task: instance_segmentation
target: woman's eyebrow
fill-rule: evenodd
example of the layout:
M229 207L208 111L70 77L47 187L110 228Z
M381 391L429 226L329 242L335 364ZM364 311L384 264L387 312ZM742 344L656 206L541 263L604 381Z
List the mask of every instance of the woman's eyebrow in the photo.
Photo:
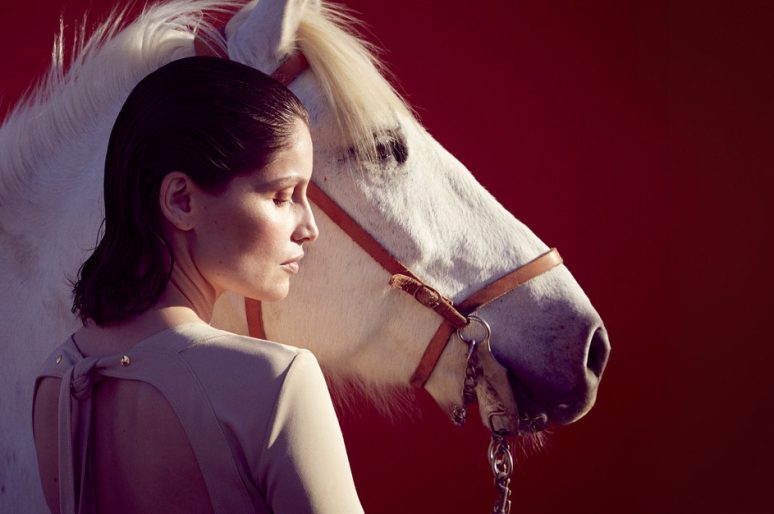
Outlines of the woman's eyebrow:
M303 181L303 178L299 175L294 174L274 179L260 182L257 186L259 189L264 190L281 189L293 186Z

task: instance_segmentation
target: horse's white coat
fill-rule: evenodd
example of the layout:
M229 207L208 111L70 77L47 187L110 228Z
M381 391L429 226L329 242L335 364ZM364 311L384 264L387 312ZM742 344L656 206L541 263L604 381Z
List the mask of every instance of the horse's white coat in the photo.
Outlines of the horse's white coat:
M4 287L0 310L6 342L0 351L5 372L0 377L0 505L2 512L43 510L31 439L30 409L32 376L43 356L78 326L70 312L69 284L94 243L101 218L101 172L110 126L124 98L139 78L168 61L193 54L191 26L213 31L197 21L197 12L225 6L225 2L199 0L156 7L121 32L106 27L76 60L69 75L58 80L56 69L44 91L13 113L0 130L0 266ZM301 46L313 66L290 86L310 110L315 151L315 181L401 261L444 294L458 301L548 248L477 183L470 173L420 126L382 77L362 46L331 22L331 12L317 1L263 0L249 4L227 26L229 56L270 73L294 46ZM267 333L274 339L311 348L334 378L352 377L372 387L406 384L440 318L401 292L387 288L388 275L323 214L316 210L322 237L309 250L287 301L264 305ZM592 406L595 384L585 367L589 337L602 323L567 270L561 266L481 310L493 327L492 351L535 394L547 397L545 409L564 422L577 418ZM450 343L426 387L445 410L459 402L466 347L456 339ZM483 420L492 409L504 408L514 420L519 413L505 370L486 351L481 355L487 378L480 388ZM219 302L217 323L245 332L244 312L239 299L229 295ZM408 149L408 160L376 159L373 140L392 138L402 139Z

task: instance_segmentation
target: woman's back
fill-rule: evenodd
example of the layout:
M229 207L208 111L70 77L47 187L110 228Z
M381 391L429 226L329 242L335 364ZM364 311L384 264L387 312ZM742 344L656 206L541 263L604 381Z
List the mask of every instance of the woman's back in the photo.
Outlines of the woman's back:
M55 513L60 491L66 503L81 498L81 512L360 512L339 429L319 367L309 352L238 336L200 324L187 324L157 333L121 353L100 357L83 356L71 338L48 358L37 384L34 412L35 436L45 494ZM69 411L60 400L62 379L70 382ZM68 425L74 436L72 453L68 460L67 440L56 431L67 433ZM72 481L57 467L71 462L75 471ZM79 463L87 446L90 458L84 468ZM325 445L310 445L308 441L325 441ZM78 440L88 436L88 444Z
M89 478L93 487L87 494L93 497L96 512L158 514L173 512L212 513L211 502L197 461L180 421L163 395L151 385L144 382L107 378L93 388L93 413L90 444L92 472ZM56 442L58 438L57 408L61 379L49 377L40 381L35 404L35 436L39 449L45 444L51 449L37 452L47 500L53 512L59 512L59 493L56 479L58 463Z

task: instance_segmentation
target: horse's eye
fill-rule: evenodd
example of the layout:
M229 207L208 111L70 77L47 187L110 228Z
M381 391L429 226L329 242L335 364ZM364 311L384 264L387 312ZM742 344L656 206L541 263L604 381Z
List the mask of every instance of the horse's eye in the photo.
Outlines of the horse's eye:
M408 157L408 148L405 139L399 130L389 130L381 134L375 136L375 144L377 158L380 162L384 162L392 158L399 164L405 163Z
M373 133L375 155L371 155L365 156L361 154L353 147L348 148L344 157L346 159L357 159L362 164L368 166L377 166L382 169L391 168L402 165L407 161L409 154L407 143L402 131L399 127L394 129L389 129Z

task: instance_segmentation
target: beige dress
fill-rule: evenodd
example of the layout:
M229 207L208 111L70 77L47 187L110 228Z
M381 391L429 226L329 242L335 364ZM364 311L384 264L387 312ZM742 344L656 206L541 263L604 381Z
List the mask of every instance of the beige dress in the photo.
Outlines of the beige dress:
M138 343L123 354L97 358L82 356L71 338L55 350L46 360L35 385L44 377L62 378L59 396L59 490L61 513L95 513L93 494L90 489L88 456L92 406L90 398L93 386L104 377L141 381L153 386L164 396L184 428L200 470L215 513L363 513L355 490L341 432L322 373L314 357L309 351L228 333L200 324L187 324L160 332Z

